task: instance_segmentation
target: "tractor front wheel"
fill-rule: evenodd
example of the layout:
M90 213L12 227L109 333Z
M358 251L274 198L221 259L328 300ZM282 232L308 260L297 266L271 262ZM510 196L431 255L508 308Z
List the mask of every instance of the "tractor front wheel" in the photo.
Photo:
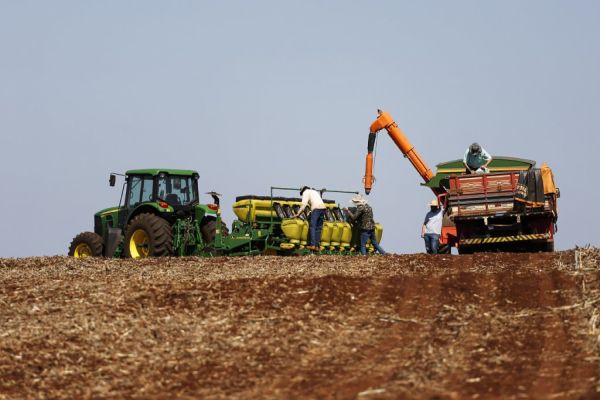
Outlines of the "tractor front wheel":
M70 245L68 255L76 258L95 257L100 257L103 253L103 240L101 236L93 232L82 232L74 238Z
M125 238L125 256L136 259L150 257L158 257L169 256L173 254L173 233L170 224L164 219L149 213L145 213L135 216L126 229Z

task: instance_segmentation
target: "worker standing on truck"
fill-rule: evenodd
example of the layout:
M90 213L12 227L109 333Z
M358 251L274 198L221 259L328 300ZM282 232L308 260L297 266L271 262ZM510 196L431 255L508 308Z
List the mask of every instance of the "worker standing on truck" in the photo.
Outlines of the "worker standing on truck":
M472 143L466 151L463 160L466 169L465 173L470 174L484 172L488 172L487 166L491 163L492 159L491 155L477 143Z
M344 210L348 215L355 225L357 224L360 231L360 252L363 256L367 254L366 247L367 241L370 240L376 251L383 255L387 254L380 246L376 238L375 231L375 225L372 208L364 198L359 193L350 200L356 205L356 213L353 213L346 208Z
M322 229L324 221L324 216L326 207L318 191L307 186L303 186L299 193L302 197L302 203L298 211L294 216L294 218L298 218L305 208L310 204L311 214L310 212L309 231L309 235L307 249L315 251L320 249L320 242Z
M437 199L430 201L430 211L426 214L424 222L422 226L421 236L424 240L426 250L428 254L437 254L439 249L439 243L441 234L444 209L440 207Z

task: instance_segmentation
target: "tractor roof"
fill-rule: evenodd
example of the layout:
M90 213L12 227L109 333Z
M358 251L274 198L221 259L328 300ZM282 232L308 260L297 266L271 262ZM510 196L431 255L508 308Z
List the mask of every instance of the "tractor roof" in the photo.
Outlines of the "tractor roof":
M188 176L199 175L197 171L191 170L169 169L164 168L162 169L156 169L149 168L151 169L138 169L125 171L127 175L150 175L155 176L161 173L166 173L170 175L177 175Z

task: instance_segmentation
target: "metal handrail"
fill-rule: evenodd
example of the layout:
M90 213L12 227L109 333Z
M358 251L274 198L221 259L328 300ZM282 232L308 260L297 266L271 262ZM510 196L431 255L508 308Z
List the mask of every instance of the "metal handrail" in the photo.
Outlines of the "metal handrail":
M274 190L290 191L294 191L298 192L303 188L295 188L283 187L271 186L270 189L270 204L272 209L273 207L273 194ZM320 193L330 192L331 193L336 193L355 194L359 194L359 192L357 191L332 190L324 188L320 190ZM271 216L270 223L273 224L273 213L271 212Z

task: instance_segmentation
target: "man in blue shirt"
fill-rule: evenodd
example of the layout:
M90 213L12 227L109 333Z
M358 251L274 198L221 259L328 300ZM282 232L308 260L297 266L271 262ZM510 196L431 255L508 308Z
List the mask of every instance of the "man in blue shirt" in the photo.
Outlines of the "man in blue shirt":
M431 201L430 206L430 211L426 214L422 229L421 236L424 240L427 253L430 254L437 254L439 249L439 241L441 234L444 210L443 207L439 206L437 199Z
M466 169L465 173L470 174L478 172L488 172L487 167L491 162L492 158L490 154L477 143L472 143L466 151L463 160Z

